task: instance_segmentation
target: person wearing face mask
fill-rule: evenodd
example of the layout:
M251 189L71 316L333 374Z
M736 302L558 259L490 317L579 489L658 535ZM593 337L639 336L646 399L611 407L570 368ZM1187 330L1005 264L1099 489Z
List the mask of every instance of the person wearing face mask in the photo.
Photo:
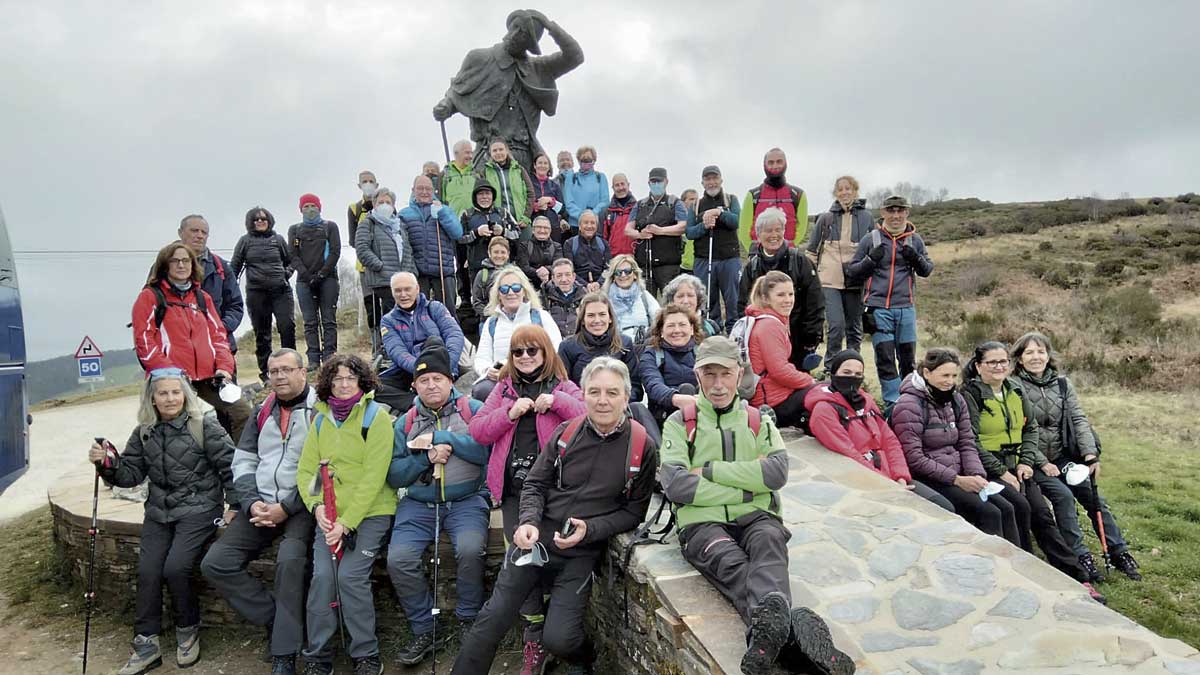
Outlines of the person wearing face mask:
M659 305L654 296L643 283L641 270L637 265L632 255L618 255L611 260L602 291L610 298L616 312L614 319L620 331L631 338L639 346L644 340L659 310Z
M852 261L856 245L874 229L871 213L866 207L865 200L858 198L859 184L853 176L841 176L836 180L833 192L835 200L829 210L818 217L809 237L806 254L816 268L824 298L827 331L826 342L826 371L833 355L839 352L844 345L850 350L858 350L862 340L862 282L848 280L843 267Z
M457 307L457 288L454 259L457 242L464 234L461 220L454 214L453 210L435 199L435 192L431 181L426 174L415 176L409 205L398 211L397 216L410 238L421 289L428 297L437 299L449 307Z
M544 307L550 312L559 328L560 332L564 336L574 334L576 330L577 311L580 303L587 290L577 279L572 262L565 258L558 258L551 265L551 277L548 283L543 284L541 292Z
M829 450L842 454L950 512L956 512L950 502L931 488L913 479L908 467L901 444L872 397L862 387L865 367L863 357L855 350L843 350L832 357L827 369L832 375L828 384L819 384L811 389L805 397L804 404L810 415L809 428L813 437Z
M608 178L603 173L595 170L596 150L593 146L585 145L577 149L576 156L579 162L579 169L564 180L563 192L568 219L572 229L577 230L582 213L587 210L597 211L610 202Z
M297 274L296 291L303 318L309 368L315 370L322 360L330 358L337 351L337 324L336 313L339 290L337 266L341 251L341 240L337 223L321 218L321 204L316 195L306 194L301 197L300 205L303 221L290 227L288 233L292 264Z
M566 240L563 245L563 255L572 261L579 280L586 285L588 292L598 290L603 282L603 275L613 253L605 239L598 235L598 217L592 210L586 210L580 217L578 234Z
M746 316L755 318L747 338L750 369L760 378L750 402L754 405L768 405L776 412L776 420L780 426L795 426L799 424L804 408L804 391L815 382L811 375L799 369L783 357L791 351L791 341L788 320L795 302L794 286L791 278L782 272L771 271L755 282L750 294L751 304L746 311Z
M409 234L395 214L395 193L385 187L380 187L376 193L372 210L362 221L356 233L355 249L359 260L365 268L364 277L364 288L371 291L368 308L368 323L377 327L371 332L373 353L381 349L380 335L378 329L380 318L392 309L394 302L390 287L390 279L398 272L418 273Z
M486 483L494 503L500 506L505 539L512 543L516 528L521 523L522 489L536 459L560 424L585 413L581 389L569 379L551 338L543 328L535 325L522 325L512 332L507 356L498 374L498 382L469 426L470 433L479 443L493 447L487 463ZM525 598L520 610L529 623L525 630L525 659L538 654L544 659L545 649L542 644L544 609L541 592L538 588Z
M535 218L532 227L533 236L529 241L517 241L517 251L516 262L534 284L536 289L540 289L550 281L551 271L550 267L553 261L562 257L562 246L551 238L553 228L550 220L542 216Z
M772 420L737 395L742 373L738 346L728 338L717 336L704 340L696 351L693 377L700 391L667 419L663 427L663 448L658 477L666 497L676 506L682 556L732 604L746 626L746 649L741 662L741 672L750 675L776 672L775 663L793 671L847 674L854 672L854 661L834 647L828 626L810 609L792 606L787 543L792 535L782 521L782 502L778 491L788 482L789 460L784 441Z
M612 178L612 187L613 195L609 202L598 213L598 219L600 236L609 244L613 255L634 254L635 239L627 234L626 229L630 219L630 215L638 202L636 197L631 193L629 181L624 173L616 173Z
M709 299L708 306L701 308L707 317L719 322L722 299L724 304L724 330L729 330L741 315L738 311L739 279L741 270L740 247L738 236L740 209L737 199L724 191L721 171L715 164L702 169L704 192L692 210L688 211L687 239L695 241L695 276L705 282Z
M894 195L885 199L881 206L883 217L871 233L859 240L852 261L844 266L845 277L849 283L864 282L864 303L875 325L872 336L877 371L885 404L889 406L898 399L900 381L915 368L916 338L915 277L929 278L934 266L923 241L908 218L910 206L906 197Z
M570 227L565 218L562 187L553 177L552 165L548 156L544 153L540 153L534 158L532 180L534 206L531 216L534 221L540 217L548 218L551 228L551 239L560 245L570 234Z
M613 319L615 313L606 294L594 291L586 294L580 301L574 335L564 338L558 350L570 379L580 385L582 374L589 363L602 356L611 357L625 364L632 378L632 400L640 401L643 391L640 382L638 357L631 339L620 333Z
M679 274L682 260L683 236L686 231L688 215L682 201L666 192L668 181L666 168L657 167L650 170L648 178L649 196L635 203L630 212L625 230L626 236L635 241L634 256L646 279L646 288L655 297L673 277Z
M788 275L793 281L795 301L789 321L791 339L790 362L798 368L803 367L805 358L815 352L821 340L824 321L824 303L819 279L811 262L796 248L788 244L785 238L786 215L781 209L771 208L758 215L755 225L759 244L753 248L741 274L739 298L740 314L744 314L755 282L769 271L778 271Z
M384 352L393 365L379 374L380 383L375 400L386 404L399 413L409 409L415 396L413 384L417 359L426 341L436 337L450 355L453 376L457 378L459 361L465 342L464 333L448 308L440 302L429 299L420 290L416 276L409 272L400 272L392 276L390 286L396 306L381 319L380 330Z
M355 246L358 223L370 213L374 206L373 200L379 185L375 174L368 170L359 171L357 187L361 190L362 198L350 204L347 211L348 235L348 244ZM360 260L355 260L355 268L359 276L364 306L367 315L369 332L373 334L378 330L378 316L372 312L374 301L372 297L372 290L365 282L365 268Z
M497 196L498 207L505 215L507 222L517 223L521 240L528 240L531 236L530 228L534 207L534 190L531 179L525 168L511 157L507 141L502 138L494 138L489 145L489 157L483 167L481 178L492 186Z
M697 345L705 339L701 330L698 317L693 311L674 305L667 305L657 314L646 341L645 347L638 358L638 371L639 379L646 392L648 404L651 413L660 425L671 413L695 401L695 394L680 393L681 386L688 385L694 389L697 385L694 368Z
M541 326L548 334L555 350L561 341L561 335L551 315L541 307L540 298L525 275L516 266L508 265L497 270L489 292L489 300L484 314L485 318L480 327L480 338L473 365L476 374L479 378L472 390L472 397L482 401L486 399L499 379L502 366L513 334L519 327L530 324Z
M788 183L785 175L787 168L787 158L782 149L775 147L766 152L763 159L765 178L761 185L750 190L743 201L739 229L739 240L748 251L753 251L753 243L757 238L755 225L762 212L770 208L779 208L785 215L785 239L791 246L800 247L806 236L808 227L808 205L806 193L800 188Z
M283 237L274 231L274 216L262 206L249 209L245 217L246 232L235 245L230 265L234 277L240 279L244 272L246 279L246 303L256 340L256 356L259 368L259 380L267 382L267 361L272 347L272 315L280 337L281 347L292 348L296 347L293 295L288 280L292 273L293 253Z
M1075 506L1077 500L1084 508L1098 537L1102 528L1113 566L1134 581L1140 581L1142 576L1112 513L1093 482L1100 474L1100 446L1091 424L1081 406L1074 386L1059 368L1049 337L1032 331L1018 339L1011 350L1016 377L1021 381L1038 427L1039 448L1052 464L1034 475L1035 480L1052 503L1057 524L1066 542L1076 554L1093 582L1104 579L1082 536ZM1089 478L1075 485L1068 483L1066 469L1071 463L1088 467ZM1096 523L1098 511L1102 525ZM1066 494L1059 488L1065 486Z

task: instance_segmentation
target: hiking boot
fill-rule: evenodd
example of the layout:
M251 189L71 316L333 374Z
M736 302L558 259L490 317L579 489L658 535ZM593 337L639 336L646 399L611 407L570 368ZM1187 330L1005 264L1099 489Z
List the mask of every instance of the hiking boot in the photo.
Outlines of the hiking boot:
M523 665L519 675L542 675L545 669L548 660L548 656L544 646L541 641L526 641L523 650Z
M176 629L177 645L177 664L179 668L187 668L196 664L200 659L199 624L194 626Z
M787 641L791 630L788 602L785 596L778 592L772 592L767 594L751 614L749 644L741 662L741 670L746 675L764 675L769 673L781 649Z
M308 660L306 659L305 668L302 675L332 675L334 671L333 664Z
M434 636L433 631L417 635L412 638L412 639L396 658L401 664L410 666L418 664L430 656L431 656L434 650Z
M801 607L792 609L790 615L790 634L788 642L781 650L779 656L779 663L794 672L820 673L824 675L849 675L855 672L855 666L853 660L834 645L829 629L825 621L810 609Z
M1139 571L1139 565L1127 549L1112 556L1112 565L1132 580L1137 581L1141 581L1143 577Z
M1107 605L1106 597L1099 592L1090 582L1083 582L1082 585L1088 593L1091 598L1102 605Z
M117 671L117 675L141 675L162 665L162 657L159 642L159 635L136 635L132 643L132 653L127 662Z
M293 653L292 655L276 656L272 656L272 666L271 675L296 675L296 657Z
M1078 557L1080 565L1088 576L1087 582L1095 582L1102 581L1104 577L1095 560L1091 552L1086 552Z
M353 659L353 671L354 675L382 675L384 668L378 655L373 655L356 659Z

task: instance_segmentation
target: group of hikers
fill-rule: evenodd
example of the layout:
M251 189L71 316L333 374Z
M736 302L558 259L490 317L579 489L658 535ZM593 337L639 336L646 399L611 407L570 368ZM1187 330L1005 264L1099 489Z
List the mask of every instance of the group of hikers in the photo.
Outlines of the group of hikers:
M728 599L747 626L742 672L854 672L819 615L792 603L780 492L788 480L788 454L778 428L796 426L830 449L1028 552L1035 540L1050 564L1079 581L1099 602L1100 569L1084 540L1075 504L1083 504L1114 568L1139 580L1138 566L1096 486L1101 446L1046 336L1030 332L1011 346L985 341L966 362L952 349L932 348L916 360L915 284L934 267L902 196L887 197L875 221L849 175L836 179L831 208L809 225L806 193L785 181L786 157L778 148L765 153L763 182L740 200L725 193L718 166L702 169L702 192L672 196L664 168L649 171L647 199L635 200L625 175L597 172L594 147L558 154L556 177L548 155L536 156L531 176L496 139L482 175L471 173L472 144L461 140L444 169L428 162L412 184L408 207L366 170L358 176L363 196L348 212L373 339L369 356L337 350L339 226L322 218L320 199L308 193L298 200L302 220L280 237L269 210L255 206L229 263L207 248L208 223L196 214L182 219L178 240L162 248L133 309L133 338L147 377L137 426L120 454L97 441L88 455L107 484L149 484L139 561L133 652L120 674L137 675L162 665L162 584L171 590L179 666L199 660L199 607L189 581L195 565L248 622L265 627L273 673L331 674L339 646L359 675L382 673L370 572L381 553L412 635L397 660L418 665L461 635L452 673L487 673L503 636L520 620L524 625L522 674L541 673L552 656L574 673L592 673L595 652L584 623L594 573L613 536L639 528L657 489L672 507L683 556ZM236 376L233 335L244 308L238 281L244 271L260 373L270 392L258 406L228 392ZM443 618L425 569L427 549L445 531L455 549L455 622ZM490 597L483 582L491 510L499 509L507 551ZM864 389L863 331L871 334L882 405ZM272 590L247 568L278 541ZM304 317L307 356L295 350L291 274ZM283 347L272 350L272 315Z

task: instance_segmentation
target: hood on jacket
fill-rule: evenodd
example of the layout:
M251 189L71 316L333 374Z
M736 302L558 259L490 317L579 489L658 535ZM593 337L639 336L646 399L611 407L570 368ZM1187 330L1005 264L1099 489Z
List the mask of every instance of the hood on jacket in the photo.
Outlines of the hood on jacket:
M899 390L900 394L908 393L913 394L921 398L929 399L930 397L928 384L918 372L914 371L907 376L902 382Z
M763 316L771 316L777 319L786 327L789 325L789 319L783 316L771 308L763 308L752 305L748 305L746 309L746 316L762 317Z
M265 213L268 221L268 229L264 234L272 234L275 223L274 215L267 209L260 207L255 207L247 211L245 218L245 228L248 233L255 233L253 222L254 216L259 213Z
M866 200L862 198L856 200L851 204L850 211L852 212L858 210L866 209ZM829 210L832 213L840 214L846 212L839 201L835 200Z
M472 204L476 209L485 210L478 202L477 197L481 192L486 191L492 193L492 204L486 210L494 209L496 205L496 190L488 181L478 180L472 192Z

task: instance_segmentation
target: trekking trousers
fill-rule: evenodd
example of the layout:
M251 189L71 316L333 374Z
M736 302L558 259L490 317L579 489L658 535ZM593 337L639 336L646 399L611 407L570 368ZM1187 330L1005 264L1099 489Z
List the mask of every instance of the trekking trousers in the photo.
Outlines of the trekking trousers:
M205 544L216 532L214 520L222 515L219 507L206 513L187 516L177 521L161 523L145 516L140 536L134 629L135 635L159 636L162 632L163 582L167 584L172 600L175 628L197 627L201 619L198 598L191 582L194 569Z
M281 287L270 289L247 288L245 305L255 334L255 353L260 372L260 379L267 381L267 361L272 349L272 316L274 316L275 325L279 332L281 347L294 349L296 345L294 309L291 286L285 284Z
M369 517L362 520L356 532L354 550L347 549L338 565L336 579L330 552L322 532L314 525L313 562L313 574L306 604L308 646L302 655L308 662L331 663L339 629L339 611L331 606L339 590L346 633L349 639L348 656L354 659L379 655L379 644L376 636L375 610L370 577L371 568L380 550L385 546L392 519L391 515Z
M337 350L338 341L336 312L339 293L339 285L336 277L328 277L314 285L298 281L296 289L298 300L304 320L304 333L307 346L307 356L309 364L319 364L324 360L329 359Z
M791 534L778 518L764 511L758 511L742 517L731 523L706 522L689 525L679 534L684 558L722 594L731 602L748 627L753 612L768 593L779 592L791 600L787 545Z

